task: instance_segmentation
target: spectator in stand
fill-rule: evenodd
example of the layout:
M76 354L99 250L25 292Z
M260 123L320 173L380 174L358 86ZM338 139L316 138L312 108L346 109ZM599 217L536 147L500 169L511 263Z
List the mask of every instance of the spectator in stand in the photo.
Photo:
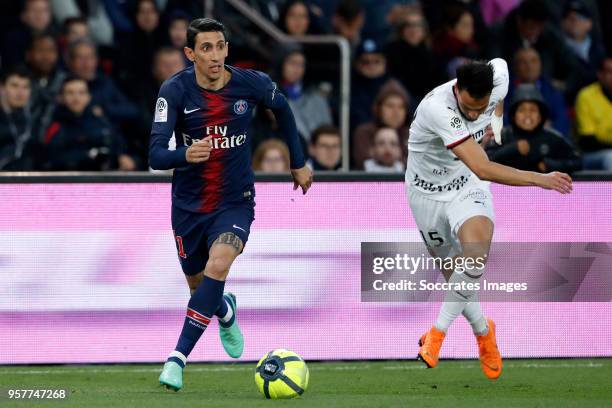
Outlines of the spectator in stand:
M78 18L83 17L87 23L90 39L95 42L98 47L114 47L113 43L115 31L129 31L132 25L124 15L123 9L132 2L126 1L74 0L51 0L54 17L59 24L64 24L67 19L74 18ZM123 20L123 25L118 21Z
M400 146L400 139L396 130L392 128L384 127L377 130L375 134L373 143L370 147L372 157L364 162L364 168L366 172L375 173L402 173L404 170L404 161L402 161L402 150Z
M542 73L542 66L539 54L533 47L519 49L514 58L514 77L511 81L508 93L507 99L511 99L516 87L522 84L534 84L540 91L549 109L549 116L552 127L559 132L565 137L569 137L570 124L563 94L554 87L551 80ZM506 106L507 111L510 106Z
M41 141L44 131L50 123L56 105L57 99L62 83L67 74L60 68L58 63L59 59L58 47L53 36L49 34L42 34L34 37L30 46L26 54L27 63L32 75L32 81L31 85L32 91L30 107L33 121L34 122L33 137L36 141Z
M384 51L388 64L389 73L394 77L400 80L403 85L418 102L433 88L443 82L444 76L440 69L429 43L427 23L420 9L414 7L406 8L402 18L398 24L396 38L387 44ZM417 63L406 63L410 61Z
M518 87L510 104L509 116L511 125L502 131L502 146L490 141L486 147L489 158L493 161L523 170L540 172L544 173L554 171L570 173L581 169L581 159L566 139L556 131L545 126L548 110L544 99L536 86L532 84L526 84Z
M340 0L332 17L331 21L333 32L347 39L352 48L356 48L361 41L361 31L363 27L365 19L365 12L359 0Z
M322 125L314 131L310 139L309 152L310 158L306 164L314 171L337 171L341 166L341 136L339 130L335 127L331 125Z
M260 144L255 151L252 162L254 171L257 171L267 173L289 173L290 157L287 145L282 141L278 139L268 139Z
M351 145L352 162L351 169L363 170L365 160L371 157L371 151L370 147L374 144L374 138L377 130L383 127L388 127L394 129L400 137L400 145L402 152L402 159L405 160L407 156L407 145L409 126L408 120L409 116L410 103L408 95L400 83L394 80L390 80L380 90L371 108L373 112L373 121L360 125L354 132Z
M86 80L91 94L93 107L94 111L114 122L131 121L137 121L139 118L139 112L136 106L129 101L117 87L112 79L103 73L98 67L98 57L96 47L94 43L88 40L80 40L70 46L68 57L68 66L72 74Z
M576 103L576 111L578 143L583 152L584 168L590 170L603 170L612 171L612 55L602 60L598 74L598 81L586 87L579 92Z
M117 77L127 95L133 98L137 97L139 82L151 80L151 68L155 51L166 42L165 34L159 24L160 15L154 0L138 0L134 11L135 31L122 35L118 42L119 46L117 62Z
M310 18L308 6L304 0L288 0L281 11L279 22L281 30L291 36L301 36L309 33L310 23Z
M89 38L91 33L86 19L82 17L68 17L64 22L63 26L64 30L63 30L65 38L67 44L70 44L79 40Z
M294 48L284 51L280 69L280 84L283 92L286 96L294 114L298 131L303 141L308 142L311 134L320 125L332 122L331 111L327 101L315 88L305 86L304 82L304 78L306 70L306 58L300 48Z
M44 141L48 158L47 165L49 170L93 171L118 169L123 170L135 170L135 163L129 156L123 153L123 142L121 138L114 130L108 118L95 112L91 103L91 98L86 80L76 77L67 77L64 82L61 89L61 101L55 113L53 122L47 130Z
M33 170L36 142L32 134L33 124L29 106L31 92L30 79L27 71L23 68L15 68L7 71L2 77L0 84L0 171L24 171Z
M473 59L480 57L480 49L474 38L474 18L467 6L457 3L452 3L444 7L442 27L435 35L433 41L433 50L443 65L446 66L446 72L448 77L455 76L449 72L455 73L458 59L462 60L466 58Z
M377 43L370 39L366 39L361 43L357 49L354 64L354 71L351 78L350 123L350 130L355 129L359 124L367 122L372 119L372 114L371 107L373 102L382 86L390 79L390 75L387 73L386 60L385 56Z
M81 40L90 39L90 30L85 18L77 16L78 17L70 17L65 20L63 26L62 35L59 39L60 48L63 54L68 53L69 45Z
M567 81L573 81L577 66L577 62L572 52L568 48L562 37L549 23L550 13L544 0L525 0L507 16L500 38L498 42L501 46L501 52L496 52L497 55L501 54L507 61L511 61L519 48L532 47L537 50L540 55L542 63L542 71L545 76L553 79L563 84Z
M187 36L187 29L191 20L188 14L179 10L175 10L177 11L172 12L169 18L168 27L168 45L181 51L186 44Z
M584 3L580 0L568 0L563 11L563 18L561 24L565 41L568 47L574 54L581 68L581 75L576 85L575 89L568 89L568 100L573 101L579 89L597 80L597 68L599 63L605 56L605 50L602 41L593 33L593 21L591 13Z
M5 35L1 50L2 64L4 67L13 66L25 62L25 53L29 46L33 37L36 35L53 30L51 9L48 0L26 0L23 5L23 10L20 16L20 24L16 28Z

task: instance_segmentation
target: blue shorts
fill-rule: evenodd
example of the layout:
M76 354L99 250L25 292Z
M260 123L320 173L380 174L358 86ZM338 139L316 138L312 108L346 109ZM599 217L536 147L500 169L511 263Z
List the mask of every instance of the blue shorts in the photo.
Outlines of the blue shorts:
M183 272L187 275L194 275L204 270L209 256L209 250L216 239L223 233L231 232L239 237L245 246L248 239L251 225L254 219L254 206L250 204L241 205L218 210L210 214L195 213L172 207L172 225L179 259Z

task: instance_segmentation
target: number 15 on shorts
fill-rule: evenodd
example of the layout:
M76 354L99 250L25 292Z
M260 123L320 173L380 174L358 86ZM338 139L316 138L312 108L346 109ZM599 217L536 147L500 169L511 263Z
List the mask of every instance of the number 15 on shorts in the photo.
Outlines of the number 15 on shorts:
M443 245L444 241L437 231L430 231L427 233L428 239L423 231L419 230L420 233L424 242L425 242L426 246L435 247L439 247Z

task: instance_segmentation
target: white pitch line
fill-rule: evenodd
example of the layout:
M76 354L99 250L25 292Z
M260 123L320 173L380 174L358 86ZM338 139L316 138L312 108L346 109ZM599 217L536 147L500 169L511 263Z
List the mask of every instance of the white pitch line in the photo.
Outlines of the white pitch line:
M80 368L74 369L60 368L56 369L38 370L34 369L28 370L7 371L0 369L0 375L31 375L89 373L94 374L101 374L124 373L128 372L135 373L156 373L160 372L160 368L141 368L123 367L125 368L85 369ZM604 367L604 363L597 363L591 362L583 363L579 362L575 363L533 363L507 362L504 364L506 368L599 368ZM241 366L233 367L188 367L186 372L224 372L247 371L254 371L253 367ZM354 365L330 366L318 365L311 368L315 371L354 371L368 369L372 366L368 364L356 364ZM380 367L384 370L418 370L425 369L424 365L408 364L410 365L393 365ZM461 369L473 369L477 367L477 364L464 364L457 367Z

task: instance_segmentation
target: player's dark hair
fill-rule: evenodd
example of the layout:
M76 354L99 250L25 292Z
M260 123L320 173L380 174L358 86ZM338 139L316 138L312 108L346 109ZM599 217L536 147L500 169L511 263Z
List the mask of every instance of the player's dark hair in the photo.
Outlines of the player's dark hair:
M86 80L78 76L74 75L68 75L62 82L60 89L60 93L63 93L67 84L77 81L82 82L84 82L88 89L89 91L89 87Z
M16 65L10 67L3 71L0 77L0 83L5 84L8 79L13 76L30 80L31 78L31 74L25 66L21 65Z
M340 138L340 133L338 128L332 125L327 124L323 124L315 129L312 133L310 143L315 146L319 138L323 135L334 135Z
M540 22L546 22L550 16L548 8L546 4L543 0L525 0L519 5L518 9L517 14L520 18L524 20L528 20Z
M192 49L196 48L195 47L195 41L197 34L204 32L221 32L226 40L227 37L224 25L220 22L216 20L209 18L199 18L193 20L189 25L187 31L187 39L186 46Z
M492 66L487 61L470 61L458 67L456 71L457 77L457 86L459 91L466 90L472 98L480 99L490 94L493 89L493 75L494 75Z

